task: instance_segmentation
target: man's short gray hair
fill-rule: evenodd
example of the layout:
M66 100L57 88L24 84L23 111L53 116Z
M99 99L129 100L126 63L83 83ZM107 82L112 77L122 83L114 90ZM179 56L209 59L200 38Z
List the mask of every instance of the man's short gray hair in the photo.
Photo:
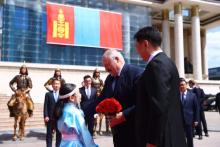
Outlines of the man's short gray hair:
M107 58L112 60L113 59L116 57L118 57L121 61L125 62L124 59L124 58L120 52L115 49L108 49L108 51L107 49L103 55L102 59Z

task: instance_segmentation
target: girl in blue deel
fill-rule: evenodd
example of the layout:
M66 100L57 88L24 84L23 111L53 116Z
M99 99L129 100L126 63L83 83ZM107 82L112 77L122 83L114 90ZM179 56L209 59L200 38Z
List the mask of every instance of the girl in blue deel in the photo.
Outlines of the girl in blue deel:
M78 106L79 102L80 104L81 97L78 90L74 84L64 84L60 89L59 94L60 94L58 103L57 104L55 110L55 116L58 120L58 128L62 135L62 140L60 146L61 147L97 147L87 128L85 124L84 115L82 111Z

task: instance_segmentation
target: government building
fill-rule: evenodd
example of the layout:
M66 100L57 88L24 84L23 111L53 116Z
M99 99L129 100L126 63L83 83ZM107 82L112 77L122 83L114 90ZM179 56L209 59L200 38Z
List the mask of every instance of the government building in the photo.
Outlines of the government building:
M206 34L207 30L220 25L220 2L216 0L46 0L0 0L0 82L0 94L12 95L12 91L9 87L9 82L19 71L20 66L24 64L28 67L29 73L33 83L33 87L31 94L35 102L43 102L46 90L43 85L52 76L55 69L59 67L62 71L62 77L68 82L75 83L80 87L84 75L88 74L92 76L93 69L98 68L101 72L101 78L104 80L107 74L102 66L102 55L106 49L117 49L121 51L127 63L136 65L144 68L146 64L138 55L135 49L133 36L139 29L145 26L155 26L160 30L163 39L162 48L165 53L176 63L180 76L189 79L195 79L206 92L215 94L218 90L220 82L208 80L208 75L206 39Z

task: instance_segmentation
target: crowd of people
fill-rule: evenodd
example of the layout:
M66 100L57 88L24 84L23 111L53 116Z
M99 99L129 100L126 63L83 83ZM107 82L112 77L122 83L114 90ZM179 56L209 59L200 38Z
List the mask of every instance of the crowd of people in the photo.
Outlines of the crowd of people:
M48 91L45 95L44 108L44 119L47 130L46 141L47 147L52 147L52 138L54 131L56 134L56 147L91 147L99 146L94 143L92 136L96 135L97 119L98 115L101 125L104 114L96 113L95 108L100 102L109 97L114 97L122 106L122 111L116 114L110 121L106 121L106 132L112 131L114 147L193 147L193 136L198 135L202 140L202 129L206 136L209 137L203 106L205 99L204 91L198 86L194 80L187 82L184 78L180 78L176 67L172 60L164 53L160 47L162 41L159 31L153 27L144 27L137 32L134 37L137 51L143 60L147 62L145 70L135 65L126 64L123 56L119 51L111 49L105 51L102 58L103 65L109 74L103 83L101 79L99 70L95 69L92 76L88 75L84 75L81 87L77 87L74 83L66 83L62 76L60 68L55 70L54 75L44 85ZM32 116L34 106L29 93L32 87L31 79L28 75L27 66L22 66L20 70L20 74L14 77L10 83L11 89L16 93L17 90L21 90L29 95L28 104L29 115ZM14 116L12 108L15 101L12 96L11 100L7 103L10 111L10 116ZM98 134L102 134L100 125L98 130ZM16 82L17 88L13 87Z

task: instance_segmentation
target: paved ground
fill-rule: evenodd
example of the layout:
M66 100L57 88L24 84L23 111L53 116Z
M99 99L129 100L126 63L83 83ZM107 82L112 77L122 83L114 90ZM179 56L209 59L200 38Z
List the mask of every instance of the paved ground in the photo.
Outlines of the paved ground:
M0 147L44 147L46 146L45 141L45 129L37 129L33 130L28 130L27 133L25 140L21 141L12 141L11 139L12 135L12 131L4 131L0 132ZM198 140L197 137L198 139L197 135L196 138L194 140L195 147L220 147L220 117L219 113L215 112L208 112L207 114L206 112L206 117L208 125L209 133L210 137L203 137L203 140ZM99 147L113 147L112 138L112 136L104 135L103 136L99 136L95 137L95 141L98 145L99 143Z

